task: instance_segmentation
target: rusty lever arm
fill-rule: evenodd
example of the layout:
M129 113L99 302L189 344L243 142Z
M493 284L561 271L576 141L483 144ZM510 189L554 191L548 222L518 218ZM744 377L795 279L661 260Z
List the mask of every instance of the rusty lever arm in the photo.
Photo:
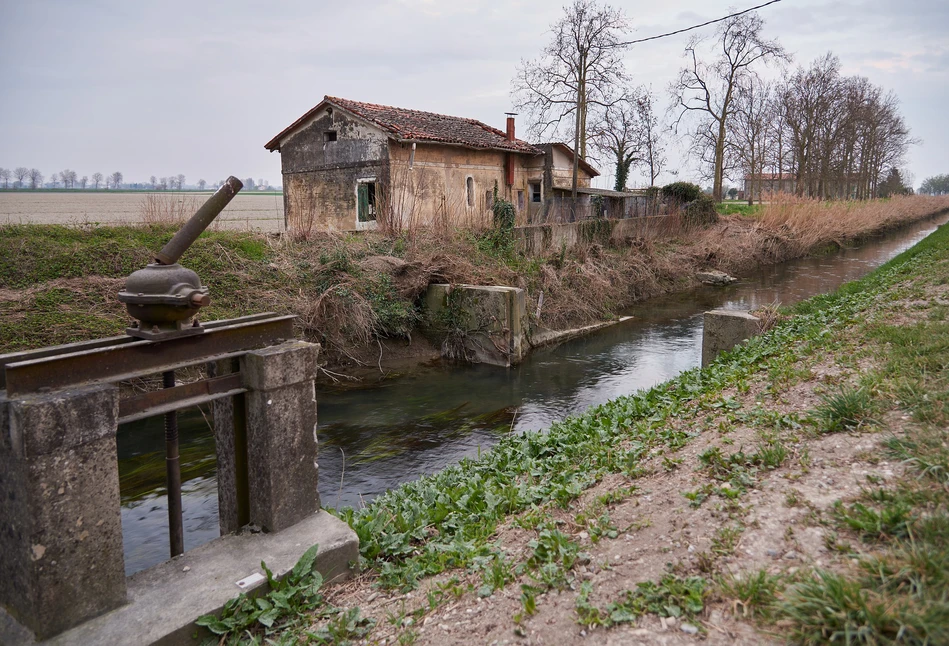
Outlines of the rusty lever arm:
M243 187L242 181L231 175L225 182L198 210L162 249L155 255L155 259L158 264L165 265L175 264L182 255L221 212L233 198Z

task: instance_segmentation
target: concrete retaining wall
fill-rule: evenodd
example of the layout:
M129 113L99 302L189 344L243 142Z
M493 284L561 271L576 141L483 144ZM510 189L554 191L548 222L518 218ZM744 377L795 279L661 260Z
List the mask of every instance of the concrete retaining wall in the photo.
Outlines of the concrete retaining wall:
M519 363L525 353L526 304L523 290L516 287L432 284L427 291L425 301L430 327L438 334L443 336L442 354L451 358L462 358L473 363L485 363L506 367Z
M562 248L571 248L581 242L595 242L602 245L608 245L612 242L635 236L643 226L643 218L615 219L590 219L572 223L532 225L515 228L515 237L520 248L530 255L540 255L552 249L558 251Z

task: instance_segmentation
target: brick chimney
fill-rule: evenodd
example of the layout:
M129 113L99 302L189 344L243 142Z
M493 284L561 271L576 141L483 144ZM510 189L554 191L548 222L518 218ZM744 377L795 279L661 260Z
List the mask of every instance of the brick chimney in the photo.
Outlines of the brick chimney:
M515 119L516 113L507 113L506 133L506 137L508 141L515 141Z

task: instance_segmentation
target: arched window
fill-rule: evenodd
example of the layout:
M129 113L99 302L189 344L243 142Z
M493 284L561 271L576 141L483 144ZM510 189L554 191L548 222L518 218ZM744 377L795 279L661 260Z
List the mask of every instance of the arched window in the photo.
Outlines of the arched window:
M466 184L467 202L468 207L474 207L475 203L475 199L474 184L473 177L468 176L466 180Z

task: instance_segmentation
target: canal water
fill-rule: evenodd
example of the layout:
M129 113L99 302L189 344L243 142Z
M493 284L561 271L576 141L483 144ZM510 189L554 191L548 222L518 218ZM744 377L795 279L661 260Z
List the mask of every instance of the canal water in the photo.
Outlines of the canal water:
M772 303L789 305L859 278L925 237L949 218L941 216L855 248L761 268L728 287L707 287L645 301L624 313L632 318L587 336L531 353L522 364L509 370L490 366L458 366L439 362L371 388L339 391L319 389L319 486L323 507L360 506L384 491L491 448L503 434L543 428L591 406L662 382L701 363L702 313L711 309L752 309ZM162 419L156 418L121 427L118 436L126 567L128 575L167 559L167 508L165 499ZM179 412L181 440L185 549L190 549L219 536L214 456L209 415L197 409Z

